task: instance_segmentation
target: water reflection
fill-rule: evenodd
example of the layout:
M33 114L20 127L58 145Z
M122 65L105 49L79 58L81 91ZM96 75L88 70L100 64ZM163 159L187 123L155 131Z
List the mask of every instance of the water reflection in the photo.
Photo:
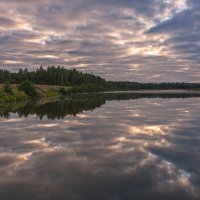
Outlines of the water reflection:
M83 106L78 98L74 101L60 102L58 108L51 103L47 105L43 104L26 105L29 111L23 107L16 107L7 111L10 119L0 118L0 178L0 199L55 200L53 199L85 200L152 199L199 199L200 177L200 145L199 125L200 115L199 110L200 98L135 98L125 95L127 100L117 101L124 99L124 95L109 96L103 95L94 103L94 97L84 97L87 107ZM20 119L19 115L29 117ZM52 116L53 110L57 113ZM74 110L70 105L75 105ZM42 115L43 120L39 119Z
M70 115L76 116L84 111L91 111L96 108L100 107L106 103L106 101L121 100L131 100L145 98L161 98L165 99L172 98L187 98L191 97L196 98L200 97L200 94L192 94L188 93L184 94L179 94L161 93L153 94L137 93L139 94L131 93L115 93L111 94L85 95L75 96L68 100L62 101L61 100L53 102L31 102L23 103L25 102L19 103L12 103L0 104L0 117L9 119L10 113L17 113L21 117L27 117L30 115L37 115L38 118L42 119L46 116L49 119L63 119L65 116Z

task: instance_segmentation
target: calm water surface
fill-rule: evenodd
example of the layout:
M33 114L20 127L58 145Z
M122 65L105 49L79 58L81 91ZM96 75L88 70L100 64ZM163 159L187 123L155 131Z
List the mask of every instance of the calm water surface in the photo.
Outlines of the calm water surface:
M200 98L177 96L147 96L122 95L107 95L83 97L78 97L74 100L51 103L29 103L25 105L14 104L0 105L0 200L7 200L117 200L164 199L169 200L200 199Z

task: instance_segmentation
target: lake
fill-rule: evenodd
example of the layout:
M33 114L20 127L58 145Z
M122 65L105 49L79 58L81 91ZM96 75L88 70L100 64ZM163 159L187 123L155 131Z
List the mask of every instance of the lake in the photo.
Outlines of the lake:
M70 100L51 102L35 102L4 104L0 104L0 200L6 200L131 200L135 199L172 200L200 199L200 98L199 94L125 94L84 95L74 97Z

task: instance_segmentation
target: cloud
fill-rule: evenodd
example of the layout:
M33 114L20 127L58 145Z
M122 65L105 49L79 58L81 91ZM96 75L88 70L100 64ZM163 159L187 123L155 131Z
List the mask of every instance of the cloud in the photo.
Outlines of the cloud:
M185 0L172 1L148 0L80 0L75 1L69 0L61 0L55 1L49 0L35 1L11 0L5 1L1 0L0 3L0 66L9 69L16 70L20 67L27 67L33 69L41 65L45 66L58 64L67 67L76 67L102 76L110 80L128 80L144 82L167 81L199 81L197 76L199 59L197 55L199 54L198 41L198 34L200 29L198 24L199 14L198 10L199 4L195 1L188 2Z
M16 25L17 23L13 20L9 18L5 17L0 17L0 27L12 27Z

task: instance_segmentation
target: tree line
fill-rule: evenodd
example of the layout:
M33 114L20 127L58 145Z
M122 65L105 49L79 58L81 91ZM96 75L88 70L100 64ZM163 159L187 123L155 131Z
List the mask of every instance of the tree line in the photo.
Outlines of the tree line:
M84 73L75 69L67 69L63 67L57 66L59 67L51 66L46 69L45 70L42 66L35 71L28 71L28 69L21 69L17 72L11 72L7 70L0 70L0 83L4 83L8 82L12 84L20 84L25 81L29 81L35 84L44 85L73 86L69 92L74 93L93 93L103 91L116 91L131 90L150 89L154 90L154 89L158 90L173 89L200 89L200 83L186 83L182 82L172 83L165 82L161 83L141 83L125 81L107 81L103 78L96 76L91 73ZM66 91L61 91L64 93Z
M128 90L138 90L142 89L147 90L166 90L187 89L200 89L200 83L186 83L182 82L172 83L168 82L158 83L142 83L123 81L107 81L106 84L107 88L114 91L119 90L119 91Z
M35 71L28 71L28 69L21 69L20 68L18 72L11 72L7 70L0 70L0 83L10 82L12 84L19 84L24 81L30 81L33 83L43 85L78 85L87 84L104 85L105 83L105 79L95 75L87 73L83 73L74 69L65 69L64 67L60 67L60 66L56 67L52 66L45 69L42 66Z

